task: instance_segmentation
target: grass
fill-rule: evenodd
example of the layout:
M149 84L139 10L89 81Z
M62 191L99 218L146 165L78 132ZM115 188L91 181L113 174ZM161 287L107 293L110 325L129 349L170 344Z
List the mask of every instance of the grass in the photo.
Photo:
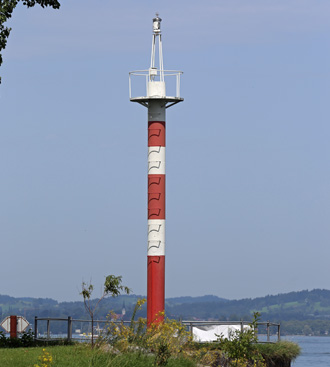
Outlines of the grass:
M288 341L281 341L274 343L261 343L255 344L255 347L261 354L264 357L267 367L282 366L290 366L290 362L295 360L300 354L301 350L298 344ZM219 344L215 342L211 343L192 343L191 346L193 350L205 348L210 351L220 350Z
M53 359L52 367L154 367L154 356L138 353L128 353L117 355L108 353L96 348L92 350L89 345L78 344L71 346L54 346L46 347L46 350L52 355ZM267 362L267 366L280 366L288 365L287 362L296 358L300 354L300 349L298 345L294 343L286 341L282 341L278 343L266 344L258 344L257 347ZM34 367L38 362L38 357L44 352L42 347L32 348L0 349L0 367ZM193 361L182 358L178 358L169 360L167 367L195 367L196 365ZM217 349L217 343L195 346L197 349L203 346L210 350Z
M47 347L46 350L51 353L54 362L53 363L54 366L90 366L89 361L96 357L97 357L97 352L91 351L91 349L82 345L77 345L73 346L61 346ZM32 367L38 363L38 358L42 353L43 347L38 347L34 348L0 349L0 367Z
M52 355L53 359L52 367L152 367L154 362L154 357L138 353L127 353L119 355L115 355L96 349L92 350L89 345L78 344L73 346L58 346L46 347L46 350ZM32 367L38 363L38 357L44 352L42 347L34 348L0 349L0 367ZM195 363L187 359L169 359L168 367L195 367Z
M257 344L257 348L260 352L266 361L268 366L274 366L287 365L286 363L289 361L294 361L300 354L301 350L298 344L292 342L286 341L281 341L276 343L269 343Z

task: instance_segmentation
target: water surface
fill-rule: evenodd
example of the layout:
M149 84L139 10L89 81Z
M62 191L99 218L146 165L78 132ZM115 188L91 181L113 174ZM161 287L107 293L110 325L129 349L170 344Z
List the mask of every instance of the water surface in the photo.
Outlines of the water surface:
M306 336L287 336L282 338L282 340L288 340L297 343L301 348L301 355L297 359L292 365L292 367L315 367L319 366L326 367L330 367L330 337Z

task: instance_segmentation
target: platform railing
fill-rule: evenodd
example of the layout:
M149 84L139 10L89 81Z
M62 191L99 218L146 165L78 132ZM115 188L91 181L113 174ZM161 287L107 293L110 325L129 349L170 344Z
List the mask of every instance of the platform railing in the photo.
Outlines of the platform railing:
M149 82L153 81L157 81L159 79L164 78L165 84L167 81L167 86L171 89L172 84L171 80L175 77L175 95L170 97L176 98L180 98L180 88L182 71L170 70L162 70L160 73L160 70L155 70L155 74L151 74L149 69L147 70L138 70L129 72L129 98L131 99L133 98L146 97L150 94L148 92ZM133 95L132 90L132 78L139 77L145 78L145 93L139 93L139 95ZM141 89L143 88L138 88Z

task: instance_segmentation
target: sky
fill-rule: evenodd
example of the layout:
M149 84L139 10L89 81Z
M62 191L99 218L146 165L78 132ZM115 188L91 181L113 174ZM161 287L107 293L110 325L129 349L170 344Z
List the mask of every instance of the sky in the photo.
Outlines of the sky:
M145 108L128 100L128 71L149 68L153 17L157 11L162 19L164 65L166 69L182 70L181 93L185 101L167 110L166 297L213 295L230 299L252 298L272 294L318 288L330 289L330 143L330 38L330 2L326 0L190 0L158 2L129 0L123 1L88 0L62 1L61 10L17 7L9 24L12 28L1 69L0 102L0 293L18 297L47 297L62 301L80 300L81 283L91 281L95 286L95 296L99 296L106 274L122 275L124 284L129 286L135 294L146 295L147 230L147 112Z

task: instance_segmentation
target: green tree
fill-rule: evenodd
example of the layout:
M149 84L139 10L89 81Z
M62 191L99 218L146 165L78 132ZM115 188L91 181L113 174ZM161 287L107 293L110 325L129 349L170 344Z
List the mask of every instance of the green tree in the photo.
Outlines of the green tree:
M28 8L33 7L38 3L42 8L49 6L55 9L60 9L60 3L56 0L0 0L0 67L3 61L2 56L2 50L4 50L7 44L7 41L10 34L11 28L4 25L12 16L12 14L19 2L24 3L22 4L28 7ZM0 84L1 82L1 76L0 78Z
M94 345L94 319L95 313L99 304L105 297L110 295L113 297L117 297L123 292L128 294L132 291L127 287L122 285L122 276L108 275L105 280L104 285L103 292L100 298L96 302L92 302L91 298L94 288L94 287L91 283L87 283L83 282L82 285L82 292L80 293L83 297L84 301L84 305L86 310L90 316L92 325L92 348Z

